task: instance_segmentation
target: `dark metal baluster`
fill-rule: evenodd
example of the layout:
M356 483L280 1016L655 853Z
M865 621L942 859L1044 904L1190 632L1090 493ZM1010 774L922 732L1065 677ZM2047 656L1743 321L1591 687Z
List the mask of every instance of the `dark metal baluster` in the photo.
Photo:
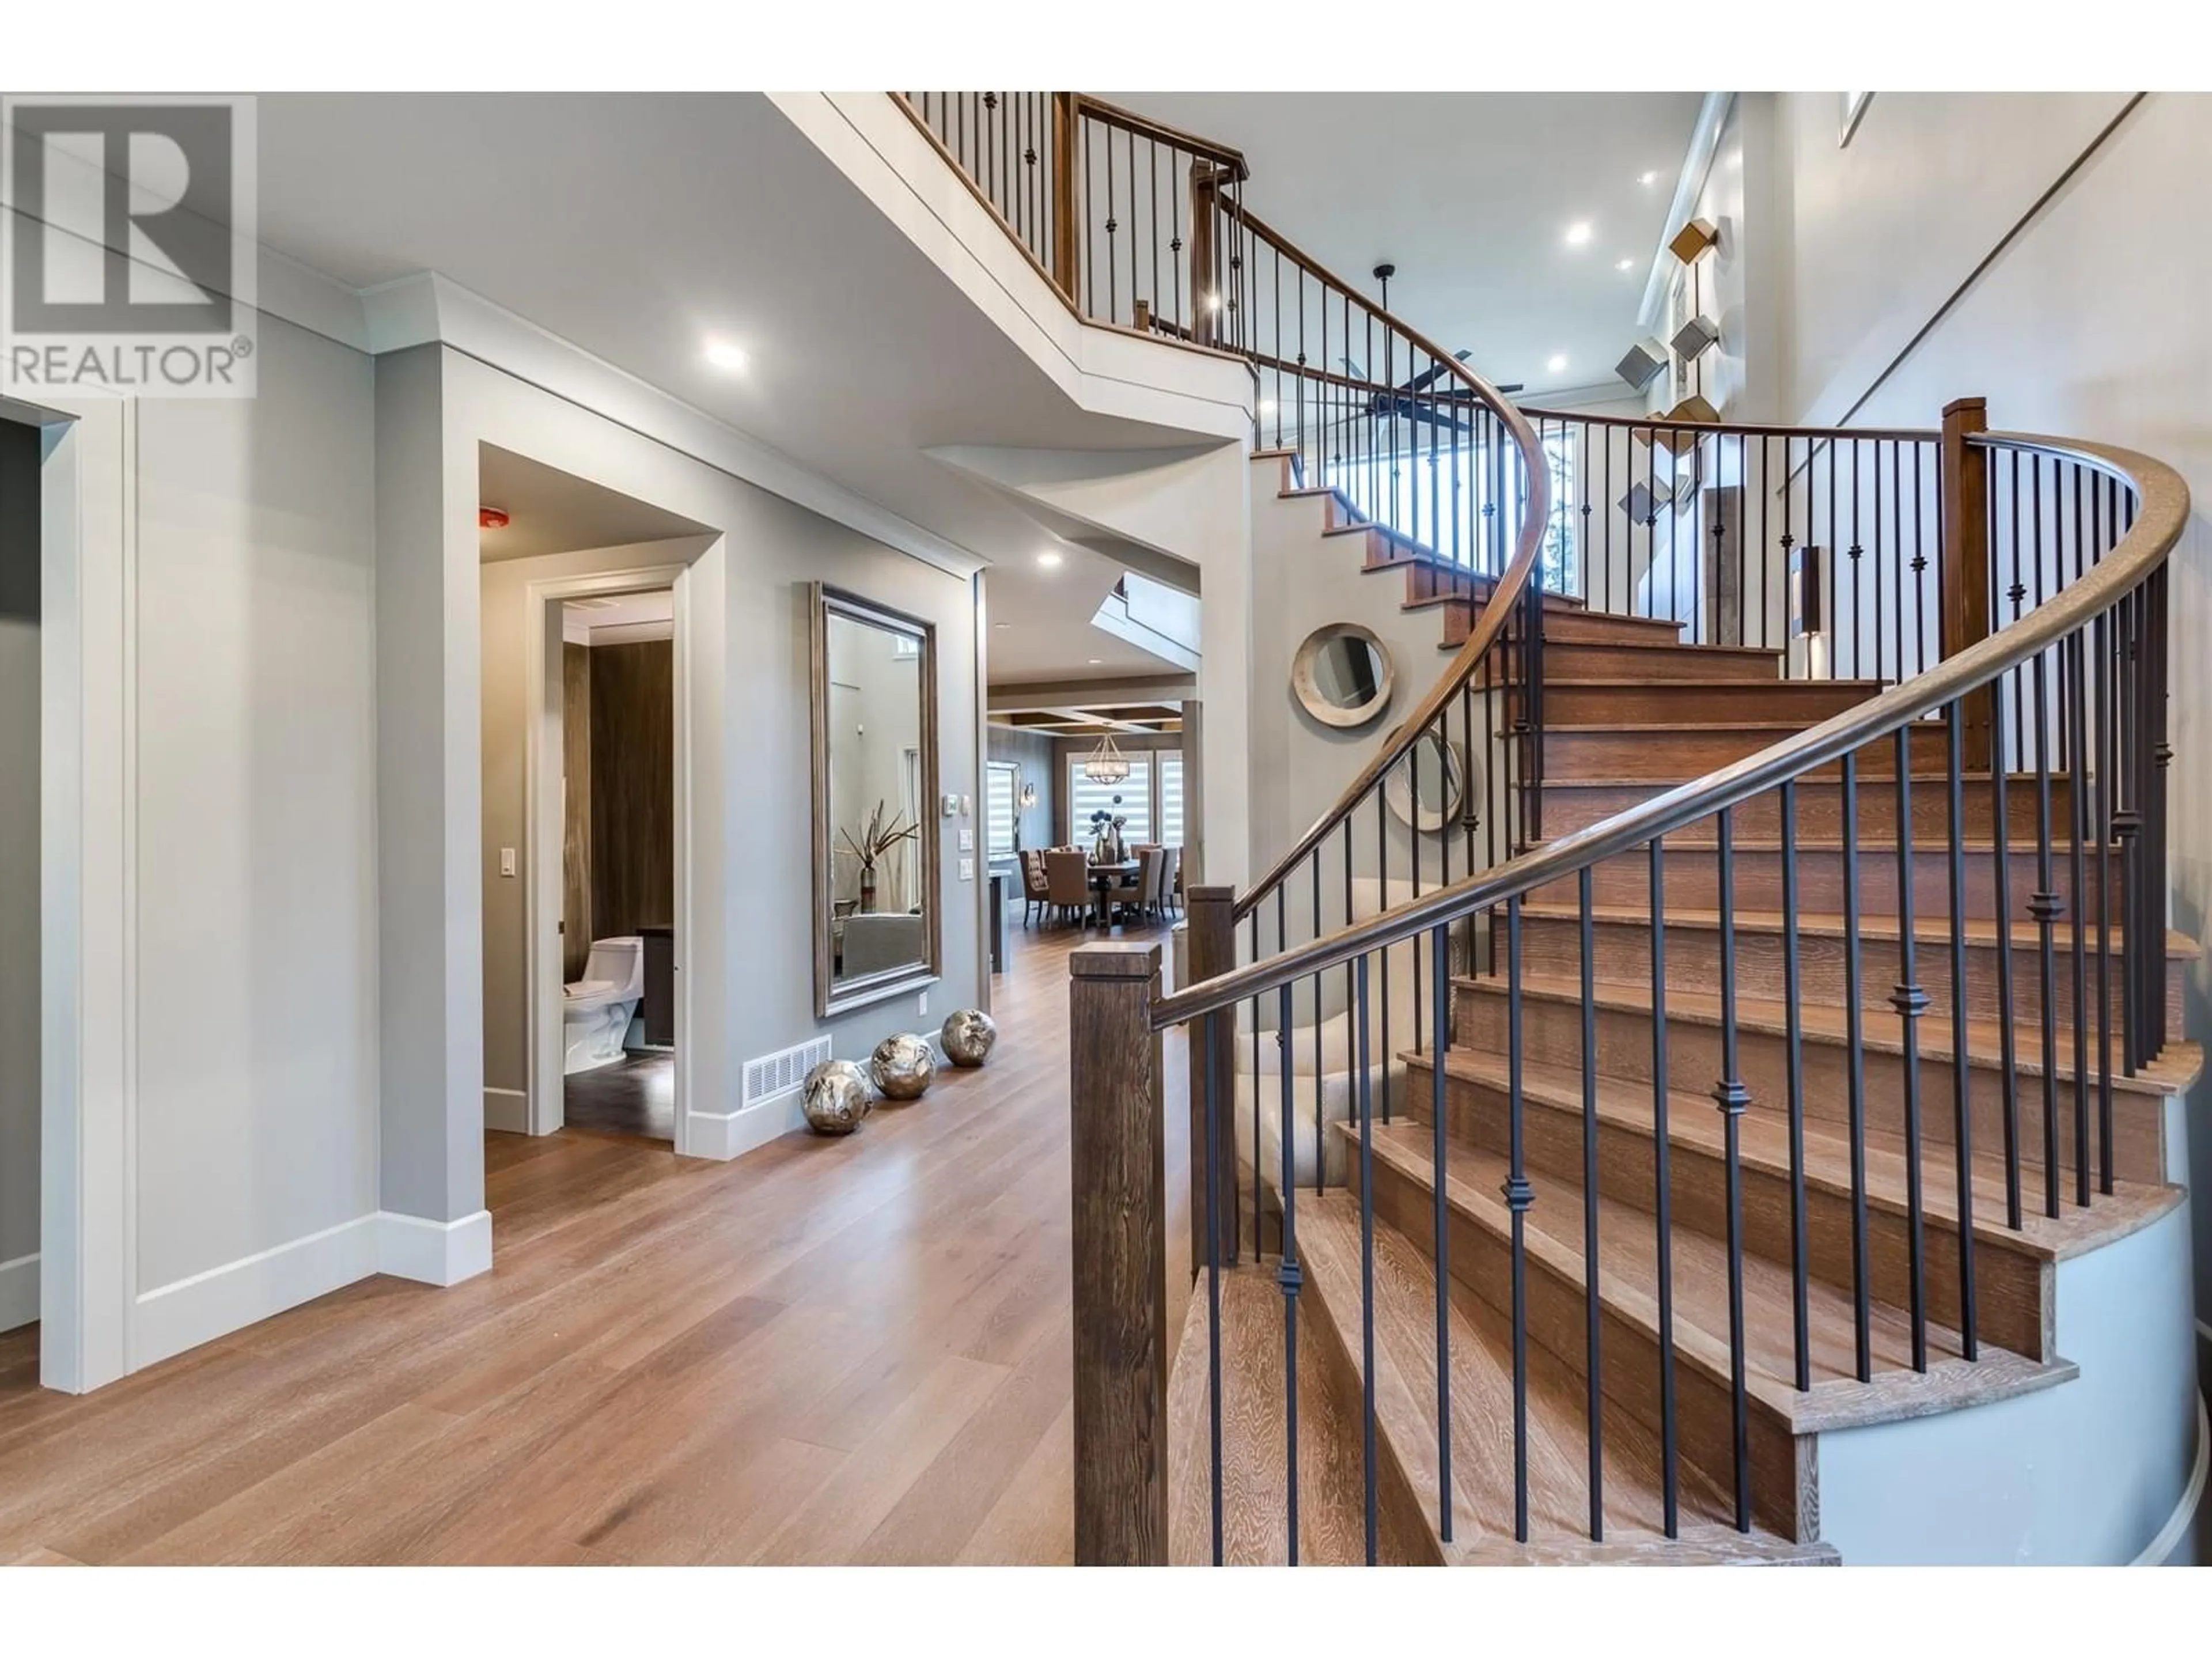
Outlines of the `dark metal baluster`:
M1964 1358L1972 1361L1978 1355L1972 1215L1972 1146L1971 1110L1972 1073L1967 1041L1966 884L1964 848L1963 705L1955 700L1946 708L1950 955L1954 1063L1953 1066L1962 1345ZM1996 949L2008 953L2010 942L2000 927Z
M1780 846L1785 963L1784 966L1790 1189L1792 1296L1795 1385L1800 1392L1810 1389L1808 1279L1809 1263L1804 1155L1804 1104L1802 973L1798 927L1799 908L1796 783L1785 781L1779 787Z
M2057 892L2051 840L2052 817L2047 652L2039 652L2032 660L2037 793L2037 886L2027 907L2038 928L2040 1054L2044 1109L2044 1152L2046 1215L2056 1219L2061 1210L2061 1146L2058 1118L2058 1073L2053 926L2065 907ZM2037 585L2040 588L2043 546L2040 467L2032 475L2031 493Z
M1453 1541L1453 1490L1451 1473L1451 1431L1449 1317L1449 1267L1446 1122L1445 1047L1441 1036L1448 1028L1448 924L1439 924L1431 933L1435 1022L1440 1038L1432 1068L1433 1247L1436 1275L1437 1370L1438 1424L1439 1537L1445 1543Z
M1577 872L1581 976L1583 1159L1587 1415L1589 1459L1589 1534L1593 1541L1601 1541L1603 1534L1600 1277L1596 1013L1591 870L1587 865Z
M1930 1000L1917 980L1914 859L1911 814L1911 725L1895 732L1899 902L1899 975L1890 1000L1900 1017L1908 1237L1909 1304L1913 1369L1923 1373L1927 1370L1927 1353L1918 1024Z
M2109 891L2112 796L2112 684L2113 666L2106 612L2094 618L2095 699L2095 755L2093 767L2096 829L2094 872L2098 940L2096 979L2098 1065L2099 1169L2101 1191L2108 1194L2112 1192L2112 1056L2111 958L2111 896Z
M1253 1169L1253 1249L1255 1262L1261 1253L1263 1236L1261 1159L1263 1143L1261 1136L1261 1004L1256 993L1251 1000L1252 1094L1252 1129L1251 1159ZM1260 915L1256 908L1250 915L1250 960L1254 964L1261 961Z
M1362 1255L1362 1351L1364 1506L1365 1557L1368 1565L1378 1564L1378 1499L1374 1316L1374 1201L1372 1145L1374 1128L1369 1039L1368 956L1355 958L1353 997L1358 1024L1360 1214Z
M1206 1156L1206 1234L1207 1244L1208 1343L1212 1549L1214 1565L1224 1565L1224 1468L1220 1230L1218 1220L1219 1159L1212 1153L1221 1144L1218 1126L1218 1104L1215 1087L1217 1028L1224 1017L1208 1016L1203 1021L1204 1064L1202 1076Z
M1323 1051L1324 1031L1322 973L1317 969L1312 980L1314 1030L1313 1046L1316 1068L1314 1077L1316 1139L1316 1190L1318 1194L1324 1188L1325 1143L1325 1061ZM1312 899L1313 937L1319 939L1326 931L1322 919L1322 850L1317 847L1309 859L1312 867Z
M1671 1250L1669 1148L1668 1121L1668 1033L1666 1007L1663 843L1656 836L1650 846L1653 1084L1656 1278L1661 1401L1663 1526L1667 1537L1676 1537L1679 1528L1679 1462L1676 1429Z
M2070 962L2072 987L2072 1042L2074 1051L2074 1143L2077 1205L2086 1207L2091 1203L2088 1056L2085 921L2087 813L2082 761L2087 740L2084 635L2079 629L2067 638L2061 676L2066 702L2066 749L2072 760L2068 770L2071 883Z
M1846 976L1846 1015L1849 1070L1848 1106L1856 1373L1862 1382L1871 1378L1870 1336L1871 1291L1865 1173L1865 1094L1862 994L1862 953L1857 835L1856 754L1846 754L1842 761L1843 864Z
M1741 1120L1751 1097L1740 1073L1735 1003L1736 960L1734 910L1734 850L1731 812L1724 808L1717 817L1723 1075L1711 1091L1723 1121L1732 1442L1735 1525L1740 1531L1750 1530L1750 1471L1744 1306ZM1663 924L1655 918L1655 937Z
M1390 1039L1390 950L1387 945L1380 951L1380 986L1382 996L1381 1038L1385 1063L1382 1073L1382 1121L1387 1125L1393 1121L1390 1058L1393 1053ZM1370 793L1376 821L1378 902L1384 910L1390 908L1388 864L1389 818L1378 782Z
M1993 872L1994 906L1996 921L2002 1121L2008 1227L2016 1232L2021 1226L2021 1171L2016 1103L2018 1097L2009 869L2008 786L2008 759L2001 718L1992 742ZM2002 714L2002 690L1993 688L1990 702L1991 711ZM1963 1032L1954 1040L1965 1043Z
M1507 900L1509 1034L1509 1149L1507 1177L1501 1190L1511 1216L1511 1280L1514 1415L1515 1525L1516 1540L1526 1543L1528 1536L1526 1213L1534 1202L1534 1190L1525 1173L1521 900L1516 896Z
M1296 1255L1292 1053L1290 1037L1293 1018L1293 988L1287 982L1280 988L1278 1016L1281 1038L1279 1194L1282 1211L1282 1238L1277 1279L1284 1300L1285 1378L1286 1517L1288 1565L1297 1565L1299 1558L1297 1356L1297 1310L1303 1275Z

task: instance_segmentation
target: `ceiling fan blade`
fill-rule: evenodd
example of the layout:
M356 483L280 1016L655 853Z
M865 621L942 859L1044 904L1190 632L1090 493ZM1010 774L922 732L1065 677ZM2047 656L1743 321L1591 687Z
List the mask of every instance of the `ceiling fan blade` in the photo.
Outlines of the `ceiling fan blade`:
M1437 362L1422 374L1411 379L1398 389L1402 394L1421 392L1446 373L1448 365ZM1462 349L1454 354L1453 362L1463 363L1472 356L1471 349Z
M1365 380L1368 377L1364 368L1347 356L1338 359L1346 374L1355 380Z

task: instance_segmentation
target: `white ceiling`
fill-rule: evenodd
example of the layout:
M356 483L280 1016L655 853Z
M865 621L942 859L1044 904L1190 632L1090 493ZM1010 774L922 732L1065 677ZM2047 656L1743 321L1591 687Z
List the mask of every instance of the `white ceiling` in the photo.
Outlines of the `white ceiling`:
M1033 554L1055 539L1006 499L926 456L931 447L986 444L1094 450L1188 442L1189 434L1079 410L761 94L332 94L262 96L259 100L258 228L269 245L357 289L432 270L769 444L861 495L993 562L992 605L1018 627L993 635L1008 673L1084 672L1093 657L1117 672L1157 671L1159 660L1088 625L1106 586L1095 556L1072 547L1060 579L1042 579ZM751 363L734 374L704 361L710 336L742 345Z
M581 550L623 546L710 532L709 527L574 475L490 445L479 445L479 505L503 509L511 516L507 526L479 532L480 560L488 563Z
M1242 150L1250 168L1245 203L1273 228L1345 280L1370 286L1376 263L1395 262L1389 308L1447 349L1472 349L1471 366L1496 383L1523 382L1528 394L1603 383L1638 333L1635 321L1669 203L1703 97L1702 93L1101 93L1099 96ZM1588 245L1571 248L1565 234L1577 221L1591 226ZM1554 355L1567 359L1561 371L1547 368Z

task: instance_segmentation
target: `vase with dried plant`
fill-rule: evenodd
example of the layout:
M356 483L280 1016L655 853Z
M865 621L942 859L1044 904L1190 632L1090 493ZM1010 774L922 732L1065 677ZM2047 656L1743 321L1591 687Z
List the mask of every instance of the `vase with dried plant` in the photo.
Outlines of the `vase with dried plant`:
M919 823L903 822L902 814L895 813L885 822L885 803L879 799L860 836L856 837L849 830L840 830L840 835L860 864L859 908L862 914L873 914L877 908L878 889L877 866L883 855L899 844L918 838Z

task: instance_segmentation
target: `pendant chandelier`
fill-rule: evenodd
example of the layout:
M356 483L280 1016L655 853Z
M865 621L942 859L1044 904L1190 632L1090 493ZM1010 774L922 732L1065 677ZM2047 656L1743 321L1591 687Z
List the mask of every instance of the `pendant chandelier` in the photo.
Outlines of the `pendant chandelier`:
M1119 750L1109 732L1103 735L1098 748L1085 758L1082 764L1085 777L1092 782L1105 785L1122 783L1130 776L1131 764Z

